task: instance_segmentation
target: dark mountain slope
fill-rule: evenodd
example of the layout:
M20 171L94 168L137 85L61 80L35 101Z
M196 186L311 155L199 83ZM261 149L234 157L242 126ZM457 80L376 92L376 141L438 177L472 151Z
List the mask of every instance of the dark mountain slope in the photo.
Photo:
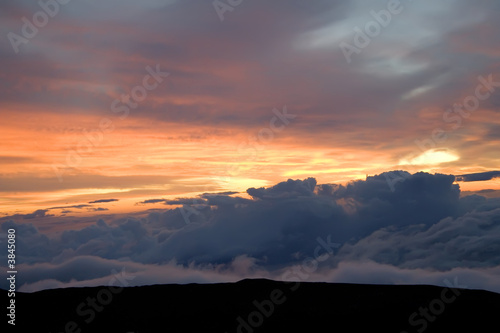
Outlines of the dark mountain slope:
M57 289L31 293L16 293L16 331L31 332L191 332L324 332L356 332L378 330L385 332L486 332L498 330L500 314L500 294L478 290L453 289L420 285L404 286L315 283L289 283L258 279L241 281L236 283L172 285L160 285L114 289L106 287ZM6 291L1 290L3 304L8 304Z

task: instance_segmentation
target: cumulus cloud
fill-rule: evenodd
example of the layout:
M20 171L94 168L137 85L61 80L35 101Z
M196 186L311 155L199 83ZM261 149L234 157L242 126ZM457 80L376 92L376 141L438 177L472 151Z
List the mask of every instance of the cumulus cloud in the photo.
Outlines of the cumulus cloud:
M452 175L421 173L406 176L404 180L396 183L391 191L386 173L342 185L334 184L317 184L313 177L302 180L288 180L267 188L250 188L247 192L253 199L232 196L236 193L205 193L194 198L183 198L167 201L180 207L150 212L139 218L123 217L107 223L100 218L95 224L76 230L68 230L53 234L43 234L34 224L9 221L2 224L2 231L16 227L19 245L18 256L19 262L26 270L24 274L28 290L61 284L75 283L80 284L102 282L109 270L101 269L102 262L119 263L144 276L137 281L159 283L167 281L152 271L172 270L181 282L201 281L230 280L246 277L259 277L279 278L285 269L299 265L314 256L320 241L338 245L310 278L337 281L360 278L362 267L375 267L380 271L379 278L370 273L372 282L406 281L410 283L421 281L434 281L451 271L459 269L474 275L474 281L489 281L491 274L500 267L498 240L500 236L500 199L484 197L476 194L460 198L460 190ZM84 266L89 268L82 270L72 268ZM355 270L359 275L349 274Z
M370 260L384 264L389 264L404 268L431 268L435 270L448 270L457 267L467 267L472 268L500 266L500 245L498 241L500 234L500 208L492 209L485 206L486 211L474 211L466 214L456 219L449 217L444 219L428 228L424 225L414 225L398 230L391 228L385 228L378 230L367 237L353 244L345 244L334 260L338 261Z
M316 179L312 178L309 178L303 181L299 180L295 180L289 179L288 181L280 183L272 187L266 189L262 187L257 189L253 188L249 188L247 191L248 194L255 198L262 199L269 199L276 198L276 199L288 197L305 196L311 196L313 192L316 185Z

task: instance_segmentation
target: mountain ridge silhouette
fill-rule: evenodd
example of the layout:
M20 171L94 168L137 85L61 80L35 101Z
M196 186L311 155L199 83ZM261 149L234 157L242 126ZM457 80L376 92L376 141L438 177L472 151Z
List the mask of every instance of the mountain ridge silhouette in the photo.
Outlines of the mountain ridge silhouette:
M382 329L386 332L449 332L459 330L486 331L498 324L497 316L500 312L500 294L488 291L444 287L428 285L389 285L313 282L285 282L263 279L245 279L234 283L186 284L153 285L121 288L108 286L73 288L49 289L31 293L16 293L16 331L35 330L39 332L124 332L222 332L252 333L257 332L275 332L328 329L332 331ZM7 291L0 289L0 294L7 304Z

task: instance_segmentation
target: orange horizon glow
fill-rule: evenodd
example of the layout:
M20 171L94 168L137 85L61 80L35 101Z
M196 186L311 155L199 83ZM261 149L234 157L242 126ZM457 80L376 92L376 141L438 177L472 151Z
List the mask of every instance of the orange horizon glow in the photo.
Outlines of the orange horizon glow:
M352 33L346 26L359 24L354 18L337 19L334 14L328 22L309 21L302 10L292 8L282 23L286 29L272 20L261 22L261 13L250 11L223 29L215 14L174 2L157 13L140 7L128 19L138 24L124 24L114 11L108 20L84 20L80 15L76 4L67 6L67 19L55 19L17 53L5 54L1 76L5 84L0 101L0 212L5 216L30 213L52 207L82 205L100 198L115 198L120 200L102 205L103 211L81 209L71 214L86 215L137 212L142 208L135 203L150 199L195 196L205 192L235 191L244 195L247 188L269 186L290 179L316 178L319 183L344 183L393 170L461 175L499 170L500 158L498 154L500 123L496 99L500 80L497 44L470 38L476 34L497 35L493 23L482 24L478 21L457 22L453 27L405 25L419 16L407 16L390 27L349 64L334 40ZM487 181L459 182L462 191L500 190L498 177ZM488 95L469 113L450 110L478 92ZM19 31L19 19L6 15L5 31ZM180 19L177 10L198 16L192 25ZM492 87L480 86L488 76L496 83ZM418 14L427 17L426 8L415 5ZM15 13L30 16L30 11L23 7ZM448 10L437 4L436 11L444 15ZM158 203L144 208L166 208ZM243 39L241 30L253 37ZM357 18L359 8L350 8ZM478 53L484 61L477 65ZM288 119L276 113L293 115ZM305 24L296 26L299 17ZM12 53L10 43L4 48Z

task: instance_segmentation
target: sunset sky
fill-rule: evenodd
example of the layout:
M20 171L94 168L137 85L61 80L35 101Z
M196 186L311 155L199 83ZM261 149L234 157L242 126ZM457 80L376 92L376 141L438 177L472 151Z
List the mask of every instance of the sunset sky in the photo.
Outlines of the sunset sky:
M121 218L151 223L155 214L173 214L181 208L198 218L201 205L218 206L225 199L237 205L252 205L265 199L255 191L270 191L277 184L306 184L309 177L316 179L309 195L320 197L323 183L349 187L351 180L370 187L369 178L395 169L410 172L378 175L376 191L401 191L414 173L450 175L445 192L460 189L458 200L475 193L498 213L500 193L500 4L497 0L387 1L282 0L270 1L244 0L234 7L226 1L179 0L109 1L41 1L52 4L44 10L36 1L1 1L0 86L0 222L36 227L36 232L59 233L116 224ZM358 192L348 198L332 198L347 213L371 202ZM434 222L412 221L431 225L446 217L461 218L463 213L438 214ZM26 260L26 264L56 263L47 259ZM188 264L188 254L167 257ZM116 256L100 256L108 261L127 257ZM157 263L154 259L140 260L141 264ZM355 237L367 237L376 227ZM220 203L206 203L219 197ZM381 204L376 213L388 208Z

